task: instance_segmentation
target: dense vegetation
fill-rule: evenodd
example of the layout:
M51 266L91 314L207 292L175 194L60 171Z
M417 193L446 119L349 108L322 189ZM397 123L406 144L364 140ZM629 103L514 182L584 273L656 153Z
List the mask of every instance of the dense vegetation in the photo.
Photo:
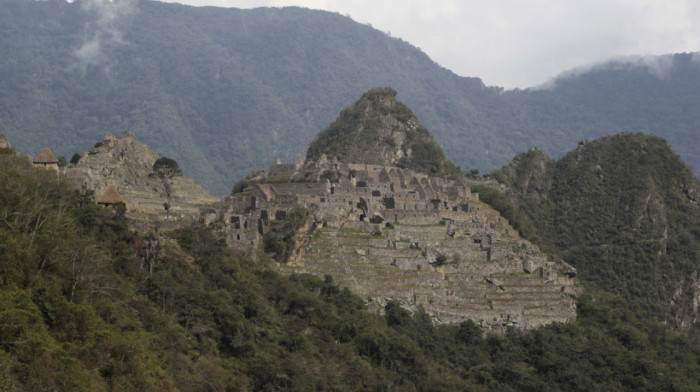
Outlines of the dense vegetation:
M317 136L307 149L307 159L318 160L323 153L328 159L337 158L342 162L382 165L394 165L435 176L459 177L461 171L446 158L444 153L427 129L422 126L412 111L405 105L396 99L396 92L389 87L368 90L357 102L341 111L337 119ZM398 151L403 155L400 159L396 159Z
M459 77L437 65L414 46L338 14L295 8L245 10L192 7L148 1L103 2L103 7L121 6L112 12L99 12L95 1L46 1L2 0L0 10L0 128L19 149L35 154L48 145L59 156L71 157L76 151L85 151L106 132L132 131L161 155L172 157L180 162L186 174L217 195L228 194L233 183L253 170L268 166L277 155L288 162L303 151L316 134L333 121L341 110L370 88L390 85L428 128L451 161L467 170L477 168L484 172L504 165L516 154L534 145L556 157L573 148L578 140L623 131L641 131L664 136L697 174L700 170L700 158L696 131L700 123L699 68L689 53L655 59L669 66L661 78L641 65L614 64L560 79L550 90L507 91L485 87L479 79Z
M471 192L478 193L479 200L489 205L499 212L503 217L507 219L510 225L517 230L520 236L536 244L540 244L540 240L536 233L536 229L529 216L518 208L507 196L496 189L486 185L476 185L471 188Z
M614 297L592 289L579 298L577 322L553 325L528 332L510 330L503 336L487 334L470 321L455 326L435 325L425 312L410 313L390 301L383 317L366 311L362 300L331 282L307 275L282 276L233 252L208 229L197 227L166 233L137 234L129 230L127 220L117 211L95 205L90 192L71 192L54 172L32 169L27 160L7 151L0 155L0 364L0 391L56 391L367 390L422 390L567 391L577 390L688 391L699 389L700 345L695 336L679 336Z
M533 150L519 156L509 165L494 174L495 178L509 187L509 194L519 214L526 214L535 229L540 246L550 253L560 256L579 270L581 279L588 284L614 293L626 299L632 307L668 321L677 328L689 329L698 311L694 302L697 271L700 267L700 185L697 179L663 139L639 134L620 134L580 144L579 148L557 161L552 161L539 151Z
M307 222L310 211L300 207L292 209L286 216L286 219L280 221L276 220L272 221L268 221L270 228L265 234L263 238L263 250L272 255L275 260L282 262L289 259L289 255L296 245L296 238L297 233Z

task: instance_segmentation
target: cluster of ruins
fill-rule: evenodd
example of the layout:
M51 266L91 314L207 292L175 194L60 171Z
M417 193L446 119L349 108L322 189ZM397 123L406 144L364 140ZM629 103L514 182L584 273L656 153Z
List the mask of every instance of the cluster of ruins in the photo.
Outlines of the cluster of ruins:
M339 283L364 296L379 309L388 299L398 299L408 308L422 307L440 322L458 322L471 317L490 329L513 325L532 327L555 321L565 321L575 317L573 268L560 261L551 261L534 246L520 237L496 211L482 203L463 181L433 177L396 167L346 163L327 160L323 155L318 162L303 162L299 156L293 164L274 163L266 172L256 173L241 192L228 197L204 215L207 225L218 221L229 245L256 257L260 251L263 237L276 221L284 221L292 209L302 207L312 212L309 221L299 232L296 247L287 261L278 266L285 273L309 272L320 276L331 275Z

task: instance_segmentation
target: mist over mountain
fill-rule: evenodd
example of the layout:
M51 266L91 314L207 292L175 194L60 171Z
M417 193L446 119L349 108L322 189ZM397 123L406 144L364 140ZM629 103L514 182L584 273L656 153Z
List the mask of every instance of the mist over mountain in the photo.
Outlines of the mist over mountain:
M0 60L0 128L19 150L35 154L49 144L58 155L70 156L77 151L85 151L106 132L131 131L160 154L177 158L186 173L214 193L227 194L235 181L257 168L267 166L277 156L288 162L336 118L337 113L370 88L390 87L398 92L397 98L413 110L421 124L432 133L449 160L466 169L494 170L507 162L516 154L534 145L556 158L575 146L578 140L623 131L652 133L665 137L696 173L700 171L697 140L693 133L700 121L698 115L700 68L689 53L663 57L666 73L651 72L649 67L627 62L562 77L549 89L507 91L484 85L480 79L460 77L436 64L416 47L335 13L296 8L242 10L187 6L146 1L121 2L5 0L0 5L0 47L4 54Z

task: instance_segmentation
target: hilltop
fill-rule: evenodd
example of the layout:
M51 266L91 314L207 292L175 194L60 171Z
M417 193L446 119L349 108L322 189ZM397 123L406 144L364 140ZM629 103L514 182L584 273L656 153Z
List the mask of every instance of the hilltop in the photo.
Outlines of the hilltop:
M459 170L445 158L445 154L427 129L422 126L413 112L401 102L396 100L396 91L390 88L368 90L359 100L349 107L342 110L336 120L316 137L307 150L307 160L317 160L324 154L329 158L336 158L342 162L397 166L434 176L459 176Z
M74 154L74 164L61 170L74 189L87 189L93 191L98 198L112 185L126 201L126 215L137 227L146 228L158 225L167 228L188 225L199 220L201 209L219 200L203 189L191 179L181 175L177 161L172 164L177 167L173 172L163 173L159 172L156 162L162 161L160 156L144 144L138 141L132 132L123 132L120 137L108 132L104 138L87 151Z
M635 307L671 321L676 328L689 329L697 322L700 294L697 277L700 257L700 182L662 138L640 134L620 134L582 143L576 149L555 162L539 150L532 150L515 158L511 164L494 173L493 177L502 185L519 210L529 216L543 249L564 258L575 266L586 284L621 295Z

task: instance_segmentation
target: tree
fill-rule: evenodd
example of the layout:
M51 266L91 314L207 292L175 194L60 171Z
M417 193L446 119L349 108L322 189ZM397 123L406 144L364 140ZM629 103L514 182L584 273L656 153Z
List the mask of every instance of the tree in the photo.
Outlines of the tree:
M72 157L70 161L71 164L75 165L79 162L82 157L83 156L79 153L75 153Z
M158 176L162 178L170 178L182 175L182 171L179 167L178 163L173 159L166 157L161 157L154 162L153 168L153 172Z

